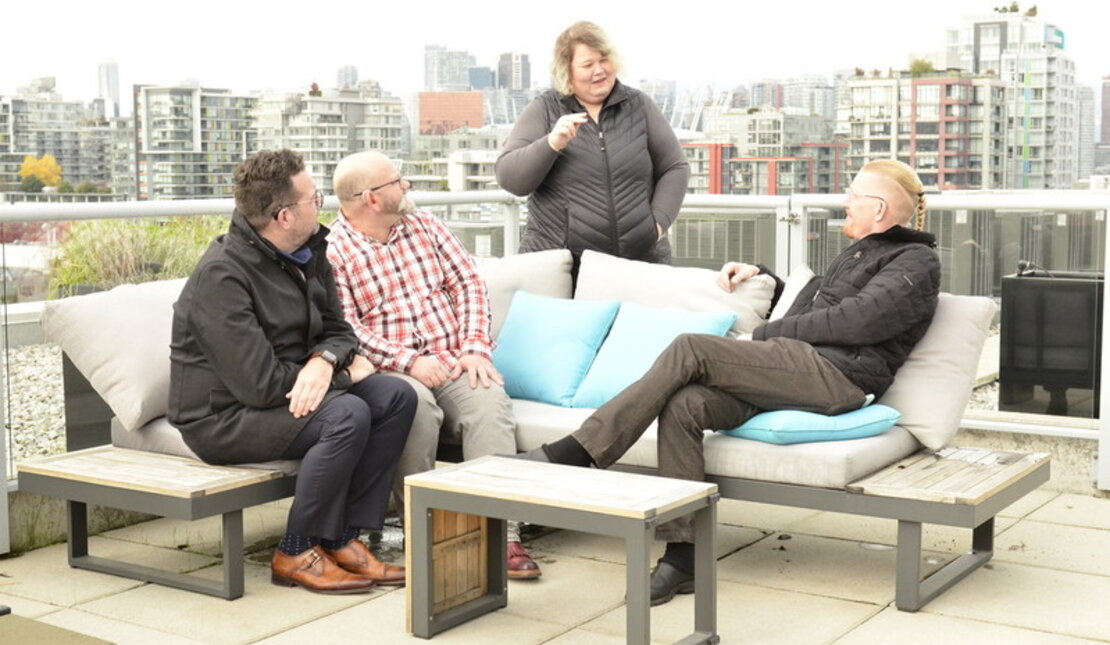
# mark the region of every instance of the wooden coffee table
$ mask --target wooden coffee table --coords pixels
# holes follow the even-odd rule
[[[655,525],[689,514],[695,514],[696,536],[695,631],[678,642],[687,645],[716,643],[716,502],[719,496],[715,484],[498,457],[486,457],[406,477],[406,562],[408,569],[407,603],[409,630],[424,639],[508,604],[506,549],[504,545],[506,518],[585,532],[625,538],[627,554],[627,643],[641,645],[650,643],[650,610],[649,601],[650,549]],[[473,541],[478,534],[484,544],[468,556],[452,556],[457,571],[435,572],[433,551],[438,543],[449,548]],[[446,585],[463,594],[460,602],[446,609],[435,607]],[[444,510],[487,517],[484,530],[472,519],[443,515]],[[435,526],[435,518],[452,523],[447,529]]]

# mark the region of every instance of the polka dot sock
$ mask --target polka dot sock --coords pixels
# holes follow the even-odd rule
[[[290,556],[295,556],[319,544],[320,540],[314,537],[301,536],[290,533],[286,533],[279,543],[277,548],[283,553]]]
[[[347,527],[339,539],[335,540],[321,539],[320,543],[325,549],[332,550],[338,550],[347,544],[350,540],[358,538],[361,529],[354,527]]]

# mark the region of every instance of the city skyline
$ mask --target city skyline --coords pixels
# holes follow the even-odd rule
[[[531,56],[533,85],[546,85],[551,48],[557,33],[576,20],[591,19],[607,30],[625,62],[622,80],[634,85],[646,78],[676,79],[687,90],[710,83],[717,92],[764,79],[819,74],[858,67],[868,70],[905,69],[911,55],[944,51],[945,29],[958,27],[964,16],[990,14],[992,5],[941,0],[928,4],[928,12],[891,14],[889,4],[870,0],[847,3],[770,3],[748,6],[714,0],[699,3],[686,12],[668,12],[665,17],[631,12],[625,4],[604,3],[568,14],[566,20],[524,18],[517,4],[494,0],[468,5],[435,1],[423,4],[417,20],[391,19],[387,10],[366,11],[366,5],[340,0],[311,24],[289,13],[261,15],[245,6],[201,0],[174,17],[174,30],[180,33],[211,33],[207,39],[182,38],[180,49],[168,50],[164,30],[152,28],[147,5],[127,0],[105,4],[64,6],[62,20],[51,23],[51,42],[65,43],[60,47],[44,47],[37,29],[14,30],[2,43],[6,61],[20,61],[0,68],[0,94],[11,94],[37,77],[55,76],[59,93],[68,100],[90,100],[97,95],[97,63],[109,57],[118,61],[123,110],[129,114],[131,87],[136,84],[171,85],[195,79],[201,86],[246,91],[306,91],[312,82],[331,88],[338,70],[348,64],[358,68],[359,78],[379,80],[383,89],[407,100],[423,86],[424,45],[434,44],[474,54],[477,65],[495,67],[502,52],[520,52]],[[1037,3],[1040,19],[1065,31],[1065,51],[1076,63],[1078,83],[1095,87],[1110,70],[1110,51],[1103,36],[1110,21],[1110,6],[1073,0]],[[9,10],[10,25],[41,20],[28,5],[17,5]],[[342,14],[355,16],[332,30],[327,21]],[[366,20],[357,20],[359,10],[367,13]]]

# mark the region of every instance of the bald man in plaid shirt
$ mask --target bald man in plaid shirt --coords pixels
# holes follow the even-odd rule
[[[491,362],[490,309],[485,284],[468,252],[446,226],[429,213],[416,210],[407,193],[409,186],[387,157],[374,151],[349,155],[338,164],[332,184],[342,207],[328,237],[328,253],[344,314],[360,342],[360,351],[378,368],[408,381],[417,390],[419,405],[398,469],[397,493],[405,475],[433,469],[441,430],[462,444],[464,459],[516,452],[515,427],[510,401],[502,386],[503,380]],[[510,521],[508,534],[509,577],[534,579],[542,573],[520,542],[518,524]]]

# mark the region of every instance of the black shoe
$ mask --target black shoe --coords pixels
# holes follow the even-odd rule
[[[548,463],[552,463],[551,460],[541,446],[525,452],[512,455],[504,455],[509,458]]]
[[[655,569],[651,572],[650,581],[650,605],[655,606],[663,604],[673,599],[676,594],[687,594],[694,593],[695,589],[694,576],[681,571],[666,561],[659,561]]]

